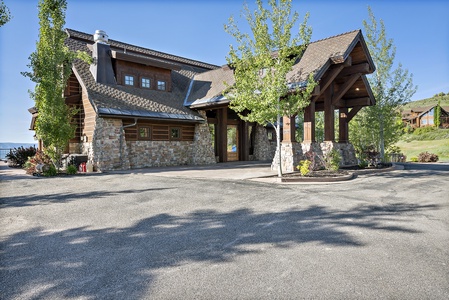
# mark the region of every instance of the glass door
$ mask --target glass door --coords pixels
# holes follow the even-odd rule
[[[238,156],[239,151],[238,138],[238,126],[236,125],[228,125],[227,128],[227,161],[238,161],[239,159],[239,154]]]

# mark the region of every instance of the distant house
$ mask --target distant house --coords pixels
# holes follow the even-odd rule
[[[234,82],[233,70],[228,66],[218,66],[109,39],[103,31],[98,31],[93,35],[67,29],[66,45],[73,51],[81,50],[91,54],[94,62],[90,64],[75,60],[65,93],[66,104],[78,107],[79,111],[74,120],[77,126],[76,136],[69,143],[66,153],[83,154],[100,171],[158,166],[212,164],[219,162],[257,160],[271,160],[274,156],[274,135],[271,128],[243,121],[229,106],[230,101],[222,94],[227,85]],[[333,146],[345,153],[343,164],[354,164],[355,157],[348,139],[348,123],[362,107],[376,104],[365,75],[374,72],[375,68],[360,29],[311,43],[300,60],[294,66],[287,79],[292,88],[302,84],[310,73],[315,73],[315,80],[319,82],[304,115],[304,144],[295,142],[295,120],[283,118],[283,140],[296,158],[290,160],[290,169],[307,149],[327,152]],[[325,111],[325,145],[321,145],[315,141],[315,111]],[[335,143],[335,110],[339,110],[339,141]],[[38,111],[31,109],[33,130]]]
[[[434,126],[435,113],[437,105],[432,105],[424,107],[417,107],[410,109],[402,111],[402,119],[404,123],[414,128],[430,126]],[[445,127],[449,127],[449,107],[445,106],[442,106],[441,109],[440,126]]]

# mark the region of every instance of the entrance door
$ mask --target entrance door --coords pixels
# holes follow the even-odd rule
[[[238,133],[238,126],[236,125],[228,125],[227,128],[227,161],[237,161],[239,160],[239,156]]]

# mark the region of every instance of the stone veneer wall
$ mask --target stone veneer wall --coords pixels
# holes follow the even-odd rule
[[[300,160],[304,159],[303,150],[301,143],[293,142],[281,142],[281,154],[282,170],[288,172],[295,171],[296,166],[299,164]],[[277,170],[279,163],[279,154],[277,150],[272,161],[271,170]]]
[[[99,171],[104,171],[118,169],[129,169],[130,165],[128,157],[128,149],[124,134],[122,137],[122,151],[120,151],[120,134],[122,123],[121,119],[107,118],[101,118],[97,117],[96,121],[96,125],[93,136],[92,146],[90,152],[89,159]]]
[[[96,169],[100,171],[105,171],[117,169],[124,169],[163,166],[183,165],[194,164],[214,164],[216,162],[211,142],[211,137],[207,123],[203,124],[196,124],[194,137],[194,141],[126,141],[124,133],[122,137],[122,152],[120,155],[120,137],[122,122],[120,119],[105,118],[97,118],[93,141],[81,145],[82,149],[82,153],[87,154],[89,162],[93,163]]]
[[[352,144],[350,143],[342,143],[330,142],[326,141],[322,143],[321,144],[321,148],[323,152],[323,155],[326,155],[330,150],[335,149],[340,152],[340,154],[342,159],[340,165],[341,166],[353,166],[358,165],[358,161],[356,157],[355,150]]]
[[[198,124],[195,125],[195,130],[193,146],[192,160],[192,164],[197,165],[211,164],[215,164],[216,160],[214,151],[212,143],[212,137],[209,129],[209,125],[206,121],[206,123]],[[207,120],[206,111],[198,111],[204,119]]]
[[[271,147],[270,142],[268,138],[267,131],[264,127],[258,124],[257,123],[255,130],[254,151],[253,156],[254,160],[259,161],[263,161],[270,160],[273,156],[271,153]]]
[[[316,162],[320,162],[323,157],[333,149],[336,149],[340,153],[342,160],[339,166],[353,166],[358,164],[353,145],[350,143],[322,142],[321,144],[317,143],[289,143],[283,142],[281,145],[282,153],[281,157],[282,163],[282,170],[287,172],[294,171],[300,160],[309,159],[305,154],[310,151],[314,153]],[[279,163],[279,159],[277,151],[272,163],[272,169],[275,170]]]

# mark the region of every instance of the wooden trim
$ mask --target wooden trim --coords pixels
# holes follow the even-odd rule
[[[357,106],[353,108],[352,108],[347,115],[347,122],[349,123],[352,119],[358,112],[363,106]]]
[[[369,73],[369,64],[367,63],[361,63],[363,64],[359,64],[348,67],[341,71],[342,72],[338,75],[342,77],[358,73],[367,74]]]
[[[337,103],[344,95],[354,84],[360,77],[361,75],[360,73],[356,73],[358,74],[351,75],[339,89],[336,94],[333,95],[332,100],[332,104],[334,105],[338,104]]]

